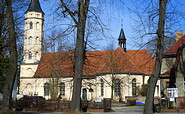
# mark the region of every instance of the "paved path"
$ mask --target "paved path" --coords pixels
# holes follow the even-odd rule
[[[112,109],[116,112],[90,112],[87,114],[142,114],[144,106],[132,106],[128,107],[112,107]],[[60,112],[28,112],[28,114],[64,114],[66,113]],[[167,112],[163,112],[159,113],[154,113],[157,114],[185,114],[185,112],[183,113],[173,113],[169,112],[171,113]]]

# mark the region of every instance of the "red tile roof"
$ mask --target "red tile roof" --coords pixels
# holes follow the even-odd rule
[[[171,46],[164,54],[168,55],[175,54],[176,54],[179,47],[182,46],[182,45],[185,41],[185,35],[183,35],[182,38],[181,38],[175,43],[173,43],[175,44]]]
[[[120,48],[120,47],[115,50],[109,51],[90,51],[86,52],[86,58],[84,64],[83,76],[92,76],[113,73],[131,73],[148,74],[152,73],[154,66],[155,59],[154,58],[148,50],[129,50],[125,53],[122,48]],[[34,76],[35,77],[43,77],[60,76],[65,77],[74,75],[74,54],[71,52],[57,52],[53,53],[43,53],[41,59],[40,63]]]

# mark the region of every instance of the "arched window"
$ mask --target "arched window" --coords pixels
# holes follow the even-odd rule
[[[33,29],[33,22],[30,22],[29,25],[30,25],[30,29]]]
[[[30,36],[29,39],[29,44],[32,44],[32,36]]]
[[[101,96],[104,96],[104,82],[101,78],[100,82],[101,86]]]
[[[27,93],[28,95],[32,95],[33,91],[32,93],[33,90],[32,85],[31,83],[27,83],[26,86]]]
[[[136,79],[133,79],[132,82],[132,96],[135,96],[136,94]]]
[[[39,37],[36,37],[36,44],[39,44]]]
[[[27,89],[31,89],[32,86],[31,83],[27,83],[26,87]]]
[[[82,95],[82,100],[87,100],[87,89],[85,87],[82,92],[83,92]]]
[[[49,96],[49,83],[45,83],[44,86],[44,96]]]
[[[36,24],[36,28],[38,31],[39,27],[39,22],[37,22]]]
[[[60,85],[60,94],[61,96],[65,96],[65,85],[66,84],[62,83]]]
[[[28,68],[27,70],[27,74],[32,74],[33,73],[31,68]]]
[[[28,59],[32,59],[32,53],[30,51],[29,54]]]
[[[38,52],[36,52],[35,55],[35,59],[39,58],[38,57]]]
[[[114,96],[120,96],[120,79],[115,79],[113,83],[114,85]]]

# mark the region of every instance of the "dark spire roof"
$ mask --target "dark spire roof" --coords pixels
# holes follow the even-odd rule
[[[126,53],[126,39],[123,29],[123,27],[120,32],[120,34],[118,40],[118,45],[123,48],[123,49]]]
[[[118,40],[126,40],[126,39],[123,29],[123,27],[120,32],[120,34]]]
[[[31,11],[39,12],[44,14],[44,13],[41,8],[39,1],[40,0],[31,0],[31,1],[28,8],[26,12]]]

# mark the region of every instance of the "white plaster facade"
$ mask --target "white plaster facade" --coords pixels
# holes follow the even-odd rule
[[[87,100],[92,100],[92,101],[96,99],[111,98],[111,84],[112,86],[111,79],[111,74],[106,74],[108,75],[97,76],[93,79],[83,79],[81,92],[82,92],[83,95],[83,89],[86,89],[87,91]],[[126,100],[125,97],[129,96],[133,96],[132,93],[132,80],[135,79],[136,79],[136,85],[137,87],[141,87],[142,84],[146,84],[149,77],[150,76],[145,76],[144,79],[142,75],[135,75],[121,74],[117,74],[115,78],[120,79],[121,83],[120,84],[120,88],[121,96],[115,96],[113,90],[113,99],[117,101],[121,98],[124,102]],[[21,80],[21,84],[23,85],[27,85],[22,88],[20,88],[20,92],[23,92],[20,94],[29,95],[36,95],[46,97],[44,98],[48,99],[50,98],[50,94],[49,96],[45,96],[44,93],[44,85],[45,83],[49,83],[51,81],[47,78],[22,78]],[[72,91],[73,81],[72,77],[70,78],[60,78],[58,83],[59,85],[62,81],[65,85],[65,95],[61,97],[66,100],[71,100],[72,96]],[[160,96],[160,89],[158,85],[160,85],[160,82],[158,81],[156,90],[155,92],[155,96]],[[105,80],[104,81],[103,88],[103,95],[101,95],[101,79]],[[60,87],[58,87],[58,96],[60,93]],[[93,88],[93,92],[88,91]]]

